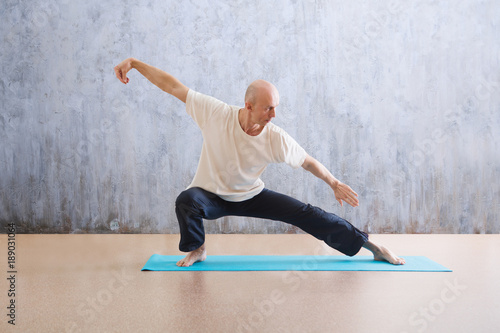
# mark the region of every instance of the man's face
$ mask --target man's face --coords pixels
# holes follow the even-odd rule
[[[275,110],[279,103],[279,96],[278,92],[274,89],[269,88],[269,89],[262,90],[257,94],[255,103],[252,110],[252,121],[262,126],[267,125],[275,116]]]

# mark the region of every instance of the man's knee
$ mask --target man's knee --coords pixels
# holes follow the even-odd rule
[[[176,209],[177,209],[184,206],[189,205],[192,203],[194,195],[193,196],[192,189],[193,188],[182,191],[177,197],[175,203]]]
[[[193,187],[186,190],[180,193],[177,198],[175,204],[175,209],[178,216],[181,214],[184,219],[194,214],[203,216],[206,214],[205,207],[206,203],[214,198],[216,195],[207,191],[197,187]]]
[[[195,189],[191,188],[180,193],[176,199],[175,204],[175,210],[180,224],[187,222],[194,211],[194,206],[195,199],[196,193]]]
[[[195,202],[201,198],[206,198],[211,199],[216,197],[216,195],[201,188],[197,187],[192,187],[180,193],[177,198],[175,203],[176,207],[181,206],[192,206],[194,202]]]

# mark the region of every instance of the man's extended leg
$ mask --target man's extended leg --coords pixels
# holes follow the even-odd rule
[[[355,227],[350,223],[334,214],[326,212],[319,208],[302,202],[286,195],[265,189],[260,194],[245,203],[240,212],[234,212],[230,215],[239,215],[263,218],[281,221],[294,225],[317,238],[324,241],[328,245],[349,256],[353,256],[363,247],[373,252],[375,260],[384,260],[394,264],[401,264],[405,262],[397,257],[384,247],[379,246],[368,240],[368,235]]]

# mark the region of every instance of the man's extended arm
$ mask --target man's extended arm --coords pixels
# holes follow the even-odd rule
[[[312,157],[308,155],[302,165],[303,168],[324,181],[333,189],[336,198],[339,203],[343,206],[342,200],[354,207],[359,206],[359,201],[357,198],[357,193],[352,190],[349,186],[341,182],[334,177],[327,168],[318,161]]]
[[[189,89],[173,76],[157,68],[140,61],[134,58],[128,58],[123,61],[114,68],[116,76],[122,83],[126,84],[130,81],[127,76],[127,72],[134,68],[137,70],[151,82],[164,91],[176,97],[183,102],[186,103],[187,94]]]

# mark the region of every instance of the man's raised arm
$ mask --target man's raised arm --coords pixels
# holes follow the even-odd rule
[[[164,91],[176,97],[183,102],[186,103],[187,94],[189,89],[173,76],[157,68],[140,61],[134,58],[128,58],[113,68],[117,77],[122,83],[127,84],[129,81],[127,74],[133,67],[150,81]]]
[[[352,190],[349,186],[341,182],[334,177],[327,168],[318,161],[312,157],[308,155],[302,165],[303,168],[324,181],[333,189],[336,198],[339,203],[343,206],[342,200],[354,207],[359,206],[359,201],[357,197],[357,193]]]

